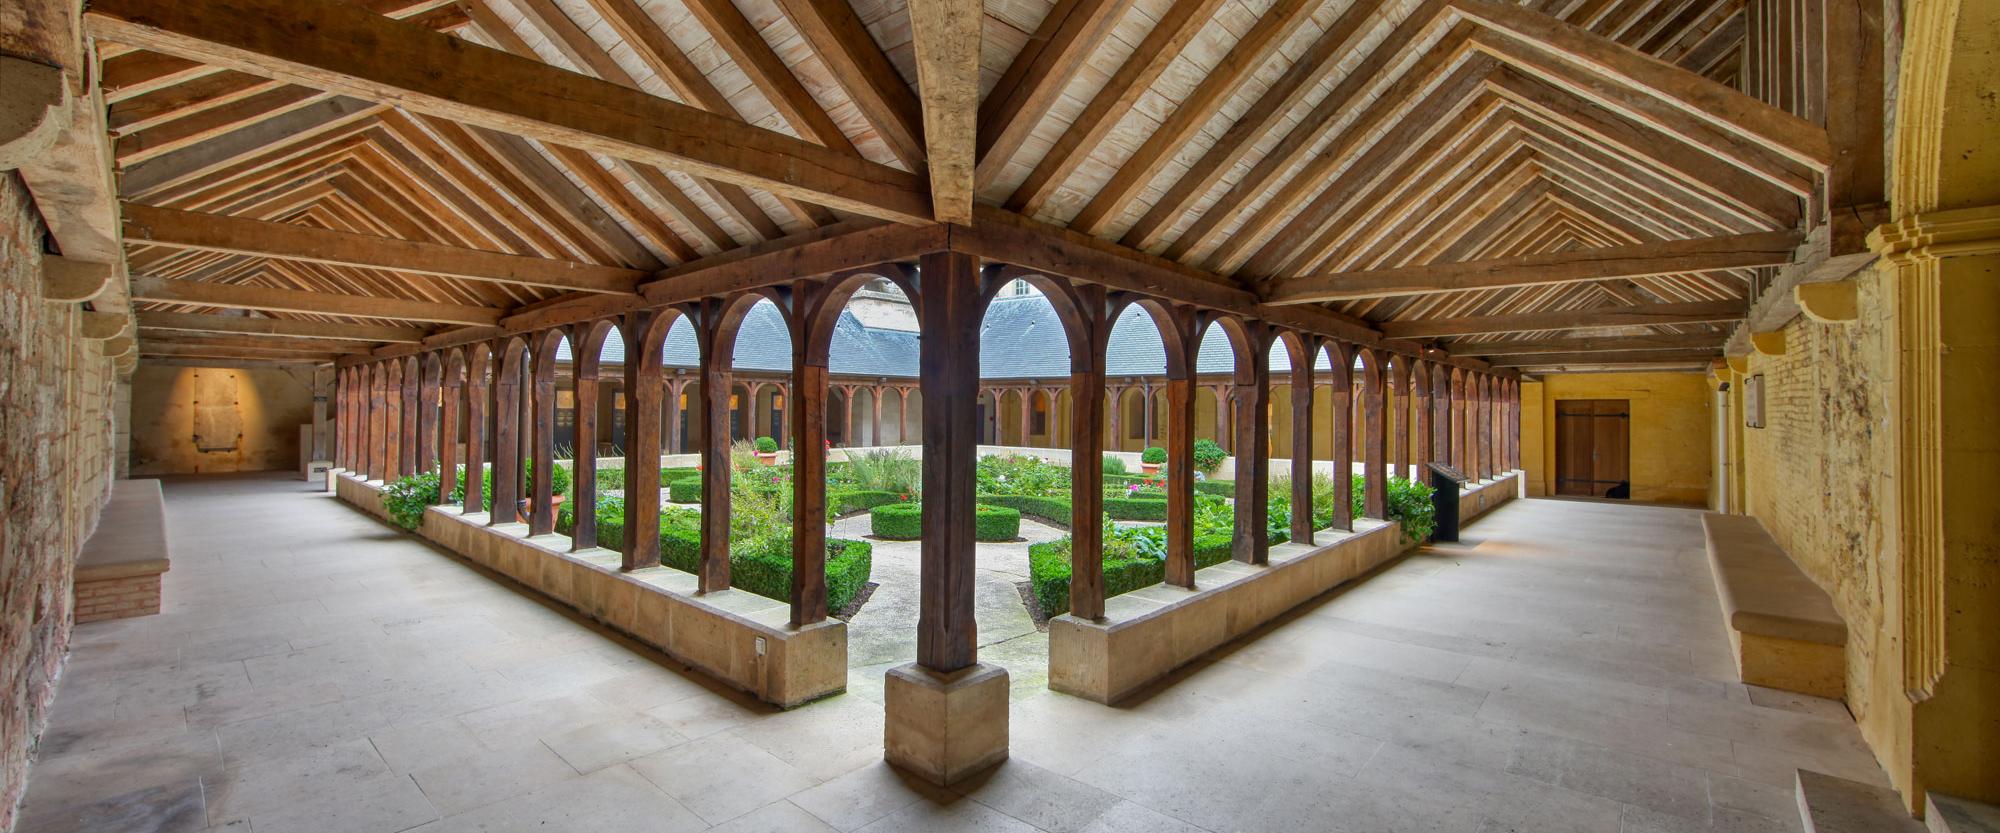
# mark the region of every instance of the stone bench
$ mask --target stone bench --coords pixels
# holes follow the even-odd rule
[[[1752,516],[1705,513],[1703,519],[1706,548],[1741,677],[1745,683],[1836,699],[1844,697],[1846,626],[1827,593],[1812,581]]]
[[[159,479],[115,480],[97,528],[81,549],[74,577],[74,608],[76,623],[147,616],[161,612],[161,576],[170,566],[163,493]]]

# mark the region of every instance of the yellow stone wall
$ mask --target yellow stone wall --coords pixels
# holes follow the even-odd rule
[[[306,372],[293,373],[278,369],[200,368],[141,364],[133,379],[131,472],[136,476],[188,473],[284,470],[298,467],[299,425],[312,423],[312,376]],[[237,391],[243,437],[233,451],[206,452],[196,448],[193,440],[195,381],[196,373],[229,373],[238,376]]]
[[[1900,654],[1882,648],[1894,642],[1896,624],[1885,601],[1885,589],[1895,587],[1896,549],[1889,515],[1882,510],[1894,495],[1895,438],[1891,400],[1896,359],[1891,308],[1882,295],[1886,279],[1873,267],[1856,276],[1859,320],[1842,324],[1820,324],[1802,315],[1784,328],[1786,350],[1782,355],[1750,354],[1744,379],[1761,376],[1765,391],[1764,428],[1740,427],[1743,473],[1739,507],[1758,518],[1807,574],[1831,595],[1849,627],[1846,686],[1848,705],[1877,749],[1892,745],[1909,712],[1900,690]],[[1741,426],[1743,414],[1731,415]]]
[[[1633,501],[1707,505],[1711,481],[1711,391],[1704,375],[1696,373],[1582,373],[1574,374],[1545,374],[1540,381],[1522,385],[1522,464],[1526,472],[1528,495],[1553,494],[1555,463],[1555,402],[1568,399],[1625,399],[1631,402],[1630,465]]]

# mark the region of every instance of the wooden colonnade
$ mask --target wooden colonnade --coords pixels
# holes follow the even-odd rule
[[[1007,266],[985,265],[962,251],[923,254],[918,269],[892,264],[623,313],[400,356],[364,359],[338,368],[336,465],[372,480],[390,481],[415,472],[439,472],[441,496],[456,491],[459,465],[467,472],[462,511],[485,511],[480,473],[493,439],[492,524],[507,523],[526,489],[528,534],[550,534],[557,343],[566,337],[573,347],[576,412],[573,548],[596,547],[599,348],[615,327],[632,347],[622,373],[629,401],[624,460],[624,570],[657,565],[663,411],[669,391],[660,350],[669,329],[683,318],[695,327],[700,355],[698,401],[688,405],[705,422],[700,451],[704,483],[699,591],[729,588],[729,397],[736,330],[753,303],[770,299],[782,313],[791,333],[790,409],[794,512],[791,623],[804,626],[827,618],[825,576],[828,356],[833,328],[848,298],[870,278],[888,277],[910,296],[923,334],[917,389],[924,404],[920,434],[925,452],[919,664],[941,672],[976,663],[973,587],[974,472],[979,436],[979,332],[986,305],[1001,286],[1020,278],[1040,287],[1064,324],[1070,355],[1071,426],[1102,425],[1107,398],[1104,359],[1111,326],[1127,306],[1137,305],[1159,330],[1166,352],[1167,447],[1171,461],[1191,458],[1195,407],[1194,361],[1208,326],[1222,327],[1235,360],[1228,406],[1237,455],[1235,559],[1248,563],[1267,562],[1269,349],[1287,350],[1292,391],[1314,390],[1314,359],[1323,348],[1336,369],[1360,365],[1360,373],[1326,373],[1333,392],[1334,467],[1350,471],[1358,446],[1365,473],[1364,516],[1385,517],[1387,471],[1440,458],[1482,479],[1518,466],[1519,390],[1516,378],[1350,343],[1256,320]],[[1101,467],[1072,465],[1072,614],[1089,620],[1103,616]],[[1169,466],[1166,581],[1193,587],[1193,470]],[[1090,461],[1105,451],[1102,431],[1071,431],[1073,460]],[[1334,527],[1351,530],[1350,478],[1337,478]],[[1290,454],[1295,471],[1310,470],[1311,430],[1293,430]],[[1292,396],[1293,425],[1312,426],[1313,396]],[[1291,539],[1312,543],[1312,512],[1294,512]],[[1311,506],[1311,478],[1293,477],[1292,506]],[[1392,401],[1404,426],[1393,442],[1385,428]],[[528,439],[526,483],[519,447]],[[464,431],[463,461],[452,439]]]

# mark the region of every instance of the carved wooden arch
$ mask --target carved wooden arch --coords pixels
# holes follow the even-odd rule
[[[1041,291],[1041,296],[1054,310],[1063,330],[1073,372],[1087,372],[1092,365],[1078,366],[1079,356],[1088,361],[1092,352],[1102,345],[1093,343],[1087,317],[1092,310],[1105,311],[1102,303],[1093,301],[1088,292],[1081,292],[1075,283],[1065,278],[1018,266],[1004,265],[997,270],[995,278],[982,287],[981,308],[988,306],[1002,287],[1014,280],[1021,280]],[[1108,327],[1106,332],[1097,340],[1108,339]]]
[[[533,358],[529,339],[515,334],[502,342],[496,357],[498,369],[493,381],[494,397],[494,458],[492,462],[493,501],[489,524],[511,523],[517,519],[517,501],[521,496],[521,459],[518,451],[522,418],[519,393],[524,370],[528,370]]]
[[[619,329],[626,345],[626,393],[628,400],[625,459],[625,520],[621,568],[627,571],[659,564],[658,535],[638,535],[637,530],[657,530],[659,521],[660,467],[657,463],[661,440],[661,415],[664,404],[664,344],[671,330],[681,319],[693,317],[686,306],[676,305],[653,309],[629,320]],[[706,344],[697,336],[698,363],[706,358]]]
[[[1364,516],[1376,518],[1386,518],[1387,437],[1385,392],[1387,383],[1385,361],[1375,348],[1357,347],[1356,351],[1361,367],[1363,405],[1362,456],[1364,472]]]
[[[1166,375],[1168,379],[1192,379],[1195,368],[1194,350],[1198,349],[1192,340],[1195,331],[1192,311],[1188,307],[1170,304],[1158,299],[1126,293],[1114,293],[1107,300],[1108,311],[1106,340],[1121,318],[1126,307],[1135,305],[1150,319],[1162,341],[1165,355]]]
[[[1268,351],[1272,342],[1268,328],[1261,324],[1249,322],[1237,316],[1204,312],[1196,314],[1194,332],[1191,341],[1192,348],[1198,352],[1209,326],[1216,326],[1223,332],[1229,347],[1233,364],[1230,380],[1237,385],[1255,385],[1260,377],[1258,371],[1268,367]]]
[[[630,346],[622,327],[615,319],[598,319],[576,325],[574,330],[576,337],[572,342],[574,378],[580,380],[597,380],[601,378],[602,350],[612,331],[619,331],[622,340]],[[632,360],[628,354],[627,361]]]
[[[437,356],[440,368],[439,391],[439,412],[437,436],[440,483],[438,494],[440,501],[457,489],[459,460],[458,443],[466,360],[465,353],[461,348],[453,347],[432,355]]]
[[[839,272],[822,281],[808,298],[804,299],[792,325],[795,356],[801,356],[805,364],[818,367],[828,367],[831,345],[831,338],[840,315],[854,294],[866,285],[868,281],[879,278],[889,280],[905,293],[916,312],[920,301],[915,269],[905,264],[883,264],[875,267]],[[800,341],[801,327],[805,337]]]

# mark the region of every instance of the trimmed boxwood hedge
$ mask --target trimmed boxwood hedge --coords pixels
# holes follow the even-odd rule
[[[1166,521],[1168,501],[1163,498],[1149,498],[1143,497],[1133,498],[1108,495],[1103,499],[1104,511],[1116,520],[1137,521]]]
[[[702,479],[698,473],[693,476],[684,476],[668,482],[669,500],[676,503],[699,503],[704,493]]]
[[[878,506],[902,502],[902,495],[890,491],[853,489],[854,490],[829,490],[827,494],[827,504],[834,515],[843,516],[871,509]]]
[[[880,538],[891,540],[914,540],[921,537],[922,519],[920,502],[883,504],[870,510],[871,533]],[[975,540],[985,542],[1013,541],[1019,538],[1021,512],[1012,508],[982,504],[975,504]]]
[[[1219,480],[1210,479],[1194,481],[1195,492],[1208,494],[1226,498],[1234,498],[1235,482],[1231,480]]]
[[[914,540],[921,537],[921,505],[915,502],[886,504],[874,507],[870,512],[870,532],[878,538],[893,540]]]
[[[1044,614],[1051,617],[1068,612],[1071,571],[1070,564],[1070,539],[1064,539],[1033,544],[1029,549],[1030,573],[1032,590]],[[1107,598],[1159,583],[1164,582],[1164,561],[1144,556],[1127,559],[1107,559],[1104,563],[1105,594]],[[1194,560],[1197,569],[1230,559],[1233,541],[1229,535],[1196,536],[1193,542]]]
[[[1021,512],[1011,508],[981,504],[975,504],[975,540],[989,542],[1014,541],[1020,537]]]
[[[1072,521],[1072,504],[1068,498],[1048,496],[1016,495],[998,495],[982,494],[977,497],[977,503],[990,506],[1010,508],[1025,516],[1066,529]]]
[[[730,556],[732,587],[781,601],[790,599],[791,557],[788,538],[773,538],[774,552],[758,553],[735,551]],[[872,569],[872,547],[868,542],[830,537],[827,542],[827,585],[829,609],[837,611],[846,607],[868,582]],[[664,521],[660,533],[661,561],[663,565],[691,573],[698,572],[701,547],[700,532]],[[623,550],[623,515],[603,514],[599,519],[600,546],[615,550]]]

